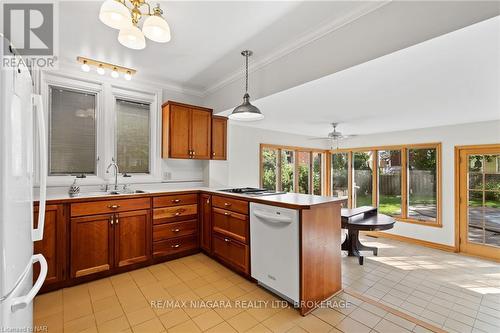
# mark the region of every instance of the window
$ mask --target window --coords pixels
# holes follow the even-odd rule
[[[282,150],[281,153],[281,190],[287,192],[294,192],[294,186],[295,164],[294,151],[290,150]]]
[[[298,151],[298,174],[299,180],[298,178],[299,187],[298,192],[301,193],[306,193],[304,194],[310,193],[311,171],[311,152],[306,152]]]
[[[408,149],[407,157],[408,161],[408,217],[419,220],[426,220],[435,221],[437,216],[437,161],[435,148],[418,148],[416,149]]]
[[[393,216],[400,216],[402,213],[402,198],[401,194],[402,182],[402,177],[401,150],[378,150],[378,202],[379,212],[385,214]]]
[[[117,163],[121,172],[128,173],[149,173],[150,151],[150,104],[141,103],[117,99],[116,102],[116,151]]]
[[[351,208],[376,204],[381,213],[397,217],[401,221],[425,224],[435,226],[441,226],[440,215],[440,165],[440,144],[420,144],[384,147],[344,149],[331,152],[331,179],[330,194],[338,196],[348,196]]]
[[[312,164],[313,162],[313,194],[317,195],[321,195],[322,194],[323,184],[323,179],[322,175],[323,173],[323,155],[325,154],[318,152],[313,152],[312,155],[313,159]]]
[[[269,148],[264,148],[261,150],[262,170],[262,175],[261,179],[262,183],[261,185],[264,189],[277,191],[278,187],[277,185],[278,173],[278,160],[279,152],[277,149]]]
[[[49,86],[49,175],[55,175],[96,174],[96,94],[56,87],[54,86]]]
[[[373,152],[370,151],[366,152],[355,152],[353,155],[353,173],[354,177],[353,186],[353,207],[369,206],[373,206]]]
[[[323,188],[325,151],[322,151],[304,148],[269,145],[261,144],[260,152],[261,156],[260,160],[261,164],[260,169],[261,187],[270,190],[322,195]]]
[[[332,195],[341,197],[344,196],[348,196],[349,190],[349,153],[333,153],[331,156],[331,177],[332,191]]]

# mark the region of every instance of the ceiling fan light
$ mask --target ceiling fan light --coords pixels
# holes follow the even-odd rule
[[[129,9],[121,2],[117,0],[106,0],[101,6],[99,15],[99,19],[105,24],[112,28],[119,29],[123,29],[132,25],[131,16]]]
[[[139,50],[145,48],[146,44],[144,35],[140,29],[133,25],[131,26],[120,30],[118,37],[119,42],[123,45],[129,48]]]
[[[90,67],[87,63],[87,61],[84,61],[82,65],[81,66],[82,71],[87,72],[91,71],[90,70]]]
[[[130,81],[132,78],[131,72],[129,71],[127,71],[124,75],[124,79],[128,81]]]
[[[142,30],[144,34],[147,38],[156,42],[165,43],[170,41],[171,37],[170,28],[166,20],[165,20],[160,16],[154,15],[147,18],[144,23]]]
[[[244,96],[242,104],[236,107],[228,117],[232,120],[245,121],[256,121],[264,119],[264,116],[258,108],[249,102],[250,97],[247,92]]]

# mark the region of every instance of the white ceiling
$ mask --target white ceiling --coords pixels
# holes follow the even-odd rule
[[[266,116],[265,120],[245,125],[313,136],[325,136],[331,129],[329,122],[341,122],[340,130],[346,134],[363,134],[420,128],[500,119],[500,16],[476,24],[319,79],[260,99],[254,102]]]
[[[241,74],[244,59],[239,54],[242,49],[248,48],[254,51],[255,55],[251,61],[263,59],[272,52],[295,41],[328,23],[368,11],[384,3],[356,1],[333,1],[313,2],[285,1],[224,1],[218,2],[196,1],[160,1],[172,31],[172,40],[167,44],[156,43],[148,40],[146,49],[137,51],[126,48],[117,41],[118,31],[108,27],[99,21],[98,16],[100,6],[104,0],[97,1],[61,1],[59,9],[60,13],[60,59],[63,66],[76,65],[76,56],[83,56],[134,68],[138,70],[137,79],[149,80],[181,87],[190,90],[202,92],[218,84],[222,80],[236,73]],[[159,1],[150,1],[154,4]]]

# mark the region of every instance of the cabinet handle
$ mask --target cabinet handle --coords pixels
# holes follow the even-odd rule
[[[210,204],[210,199],[207,199],[206,202],[206,204]]]
[[[171,231],[175,233],[181,232],[180,231],[180,229],[176,228],[178,229],[172,229]]]
[[[177,212],[173,215],[178,216],[182,215],[181,214],[181,212]]]
[[[115,216],[115,223],[118,224],[119,222],[119,217],[117,216]]]
[[[233,205],[231,203],[225,202],[224,205],[225,206],[227,207]]]
[[[178,203],[182,200],[178,199],[174,199],[173,201],[172,199],[172,203]]]
[[[225,212],[224,215],[227,216],[231,216],[231,213],[227,212]]]
[[[173,248],[179,248],[180,246],[180,244],[176,244],[171,246]]]
[[[120,207],[120,205],[112,204],[114,205],[108,205],[108,208],[112,209],[116,209]]]
[[[214,152],[212,152],[212,156],[216,156],[216,153]]]
[[[114,223],[114,218],[112,215],[109,220],[110,224],[113,225]]]
[[[228,243],[230,242],[230,239],[226,238],[224,238],[224,241]]]
[[[192,151],[192,155],[194,158],[195,155],[195,151]]]

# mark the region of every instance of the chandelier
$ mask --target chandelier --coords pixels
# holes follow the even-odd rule
[[[99,19],[105,24],[111,27],[119,30],[118,40],[123,45],[132,49],[144,49],[146,45],[145,37],[155,42],[164,43],[170,41],[171,37],[169,25],[162,16],[163,12],[159,4],[153,8],[144,0],[106,0],[101,6],[99,15]],[[147,16],[143,23],[142,30],[137,26],[143,16]]]

